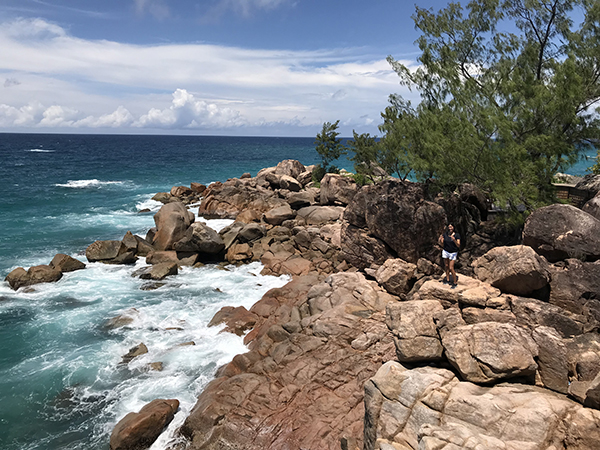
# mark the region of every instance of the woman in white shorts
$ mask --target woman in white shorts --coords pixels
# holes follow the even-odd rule
[[[446,284],[451,284],[452,289],[456,288],[457,278],[454,268],[460,246],[460,236],[454,229],[454,225],[449,224],[446,231],[440,236],[438,241],[440,246],[443,248],[442,257],[444,262],[445,276],[443,283]],[[451,274],[453,278],[449,278]]]

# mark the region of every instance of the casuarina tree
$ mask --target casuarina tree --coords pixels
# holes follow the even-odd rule
[[[587,144],[597,146],[600,131],[597,104],[600,99],[600,2],[595,0],[475,0],[464,8],[458,3],[452,3],[437,12],[417,7],[413,19],[421,35],[417,41],[421,54],[418,68],[409,67],[389,56],[388,60],[404,85],[421,95],[417,106],[398,95],[391,95],[389,105],[383,113],[382,136],[375,153],[378,161],[396,161],[396,166],[409,171],[418,179],[432,178],[441,185],[450,186],[466,182],[475,183],[500,205],[515,208],[522,204],[531,209],[553,200],[552,180],[556,173],[564,170],[576,161],[581,147]]]

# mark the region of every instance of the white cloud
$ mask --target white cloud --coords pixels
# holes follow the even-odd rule
[[[202,100],[198,100],[184,89],[177,89],[173,94],[173,99],[172,104],[169,108],[161,110],[153,108],[146,114],[141,117],[134,125],[141,127],[150,127],[174,129],[189,128],[218,128],[239,127],[247,124],[241,117],[239,112],[229,108],[222,108],[213,103],[208,103]]]
[[[339,119],[348,125],[365,126],[364,115],[379,121],[379,112],[385,108],[389,94],[401,90],[397,77],[381,55],[369,55],[358,49],[327,49],[316,51],[261,50],[201,44],[134,45],[108,41],[83,40],[72,36],[59,26],[40,19],[20,20],[0,24],[0,78],[20,80],[3,91],[0,124],[5,129],[34,127],[91,128],[125,129],[130,128],[233,130],[237,127],[264,129],[269,132],[271,124],[301,127],[298,134],[308,134],[304,127],[312,127]],[[151,0],[137,0],[141,8],[150,8]],[[249,3],[264,7],[278,3],[266,1]],[[375,123],[371,131],[376,132]]]

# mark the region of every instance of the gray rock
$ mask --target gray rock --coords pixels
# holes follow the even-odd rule
[[[569,258],[585,259],[589,261],[594,261],[600,258],[600,241],[598,237],[600,233],[600,221],[591,215],[573,206],[561,204],[556,204],[535,210],[528,218],[525,224],[523,232],[523,244],[532,247],[537,253],[546,257],[551,263]]]

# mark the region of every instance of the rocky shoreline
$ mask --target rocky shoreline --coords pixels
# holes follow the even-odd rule
[[[350,176],[327,174],[318,187],[311,182],[312,168],[288,159],[277,166],[208,186],[177,186],[154,197],[165,204],[154,217],[156,226],[143,238],[129,233],[120,241],[97,241],[86,249],[87,260],[123,265],[145,256],[148,266],[134,275],[149,280],[145,288],[154,289],[182,265],[263,263],[263,274],[292,275],[290,284],[270,291],[248,311],[243,308],[223,308],[211,322],[243,337],[249,350],[221,368],[202,393],[180,431],[190,449],[594,449],[600,441],[600,267],[598,196],[591,199],[581,210],[561,203],[534,211],[518,234],[487,220],[486,199],[472,186],[462,185],[453,194],[436,194],[428,185],[388,179],[359,188]],[[159,399],[115,426],[110,445],[112,450],[147,448],[174,415],[178,402]],[[463,238],[457,289],[442,284],[438,238],[446,223],[453,223]],[[59,254],[48,266],[16,269],[5,278],[14,290],[37,283],[57,281],[64,271],[84,268]],[[232,219],[236,222],[217,233],[198,220],[189,209],[196,204],[199,217]],[[589,178],[582,182],[596,195],[600,183]]]

